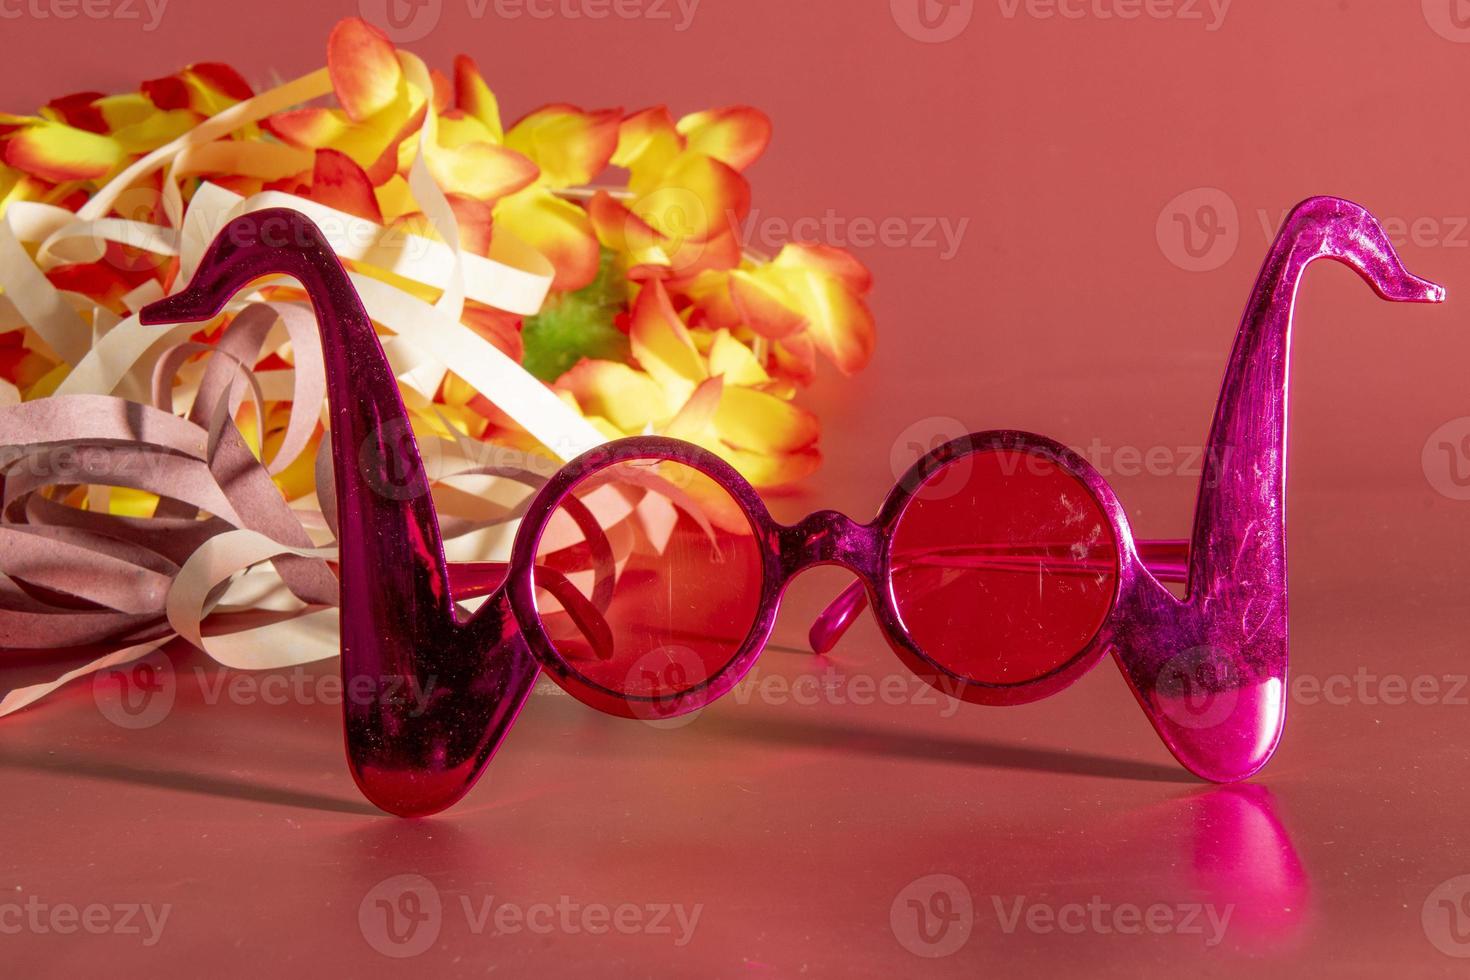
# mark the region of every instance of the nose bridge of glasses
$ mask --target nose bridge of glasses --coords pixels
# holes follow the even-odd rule
[[[783,528],[780,541],[782,565],[788,575],[816,565],[839,564],[865,576],[875,575],[880,561],[881,537],[877,528],[859,523],[839,512],[829,510],[814,513],[795,525]]]

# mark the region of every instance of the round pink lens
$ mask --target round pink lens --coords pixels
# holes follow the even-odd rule
[[[1021,685],[1050,674],[1080,654],[1100,628],[1112,604],[1118,576],[1117,544],[1111,525],[1094,495],[1076,478],[1047,457],[1026,450],[989,450],[964,456],[938,469],[918,488],[895,528],[890,555],[890,580],[897,613],[912,641],[937,663],[967,680],[990,685]]]
[[[718,483],[692,467],[670,461],[636,460],[601,469],[580,482],[561,502],[542,534],[536,557],[536,606],[554,648],[571,673],[589,684],[627,698],[663,701],[669,714],[683,710],[677,699],[713,679],[734,659],[755,622],[759,610],[763,567],[760,547],[745,513]]]

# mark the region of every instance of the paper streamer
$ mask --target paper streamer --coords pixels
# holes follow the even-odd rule
[[[222,167],[271,179],[309,167],[303,150],[226,138],[243,126],[331,91],[323,69],[236,104],[131,164],[76,211],[34,202],[13,202],[0,225],[0,328],[26,327],[70,369],[50,397],[22,404],[16,387],[0,381],[0,644],[10,653],[98,646],[105,652],[53,679],[13,689],[0,698],[0,716],[18,710],[79,676],[130,662],[180,635],[230,668],[268,670],[337,654],[335,556],[330,499],[287,502],[273,482],[316,444],[316,469],[328,458],[319,338],[309,305],[266,301],[260,286],[234,299],[228,329],[208,346],[191,339],[203,324],[143,326],[135,312],[163,292],[148,282],[124,298],[131,315],[120,318],[52,285],[45,272],[62,264],[97,261],[111,242],[180,260],[177,284],[185,283],[214,234],[238,214],[273,207],[293,207],[317,221],[345,262],[372,318],[388,332],[384,340],[410,403],[428,409],[449,367],[561,459],[568,459],[602,442],[598,431],[491,343],[459,321],[466,299],[527,316],[539,310],[553,279],[550,262],[509,235],[497,234],[489,257],[461,251],[454,214],[423,160],[422,141],[409,171],[409,188],[440,240],[395,230],[281,191],[242,197],[214,184],[199,185],[185,207],[181,179]],[[469,440],[433,437],[436,420],[425,417],[419,443],[436,468],[434,486],[450,560],[503,562],[543,460]],[[673,504],[653,493],[638,505],[612,493],[593,496],[603,528],[638,519],[655,539],[669,533]],[[248,443],[233,419],[248,398],[262,432],[265,405],[290,402],[284,435],[269,459]],[[164,225],[112,216],[119,194],[161,169]],[[437,123],[428,70],[417,57],[399,52],[406,78],[427,104],[420,141],[435,138]],[[161,501],[148,517],[109,512],[116,492],[152,493]],[[439,293],[432,304],[394,285],[386,276],[409,281]],[[256,371],[251,367],[272,351],[286,354],[291,368]]]

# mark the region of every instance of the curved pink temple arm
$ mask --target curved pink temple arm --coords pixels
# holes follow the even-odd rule
[[[814,653],[824,654],[833,649],[855,620],[869,606],[866,590],[861,581],[854,581],[829,604],[814,622],[809,632],[809,642]],[[923,563],[947,567],[984,569],[1034,573],[1036,566],[1035,558],[1005,545],[998,545],[981,551],[974,547],[947,550],[925,558]],[[1188,542],[1183,540],[1137,541],[1140,558],[1157,580],[1164,582],[1184,582],[1187,576]],[[1047,559],[1048,570],[1054,574],[1065,574],[1071,565],[1079,572],[1098,570],[1089,565],[1066,557]]]
[[[597,658],[604,661],[612,658],[615,646],[614,635],[601,610],[590,600],[561,572],[547,566],[537,565],[533,572],[536,585],[556,599],[572,622],[585,637]],[[509,566],[504,562],[456,562],[448,565],[451,592],[456,602],[492,594],[504,581]]]
[[[216,237],[184,291],[145,307],[140,316],[143,323],[200,322],[216,316],[235,293],[258,278],[281,274],[299,280],[309,297],[320,328],[330,406],[330,431],[339,517],[341,609],[341,673],[350,697],[344,699],[344,732],[351,772],[366,797],[380,808],[405,816],[437,812],[461,798],[475,782],[523,706],[540,671],[501,590],[468,618],[455,607],[429,485],[396,381],[373,326],[342,265],[316,226],[294,210],[268,209],[234,218]],[[407,698],[407,691],[425,692],[422,698]]]
[[[1299,204],[1288,216],[1266,258],[1239,327],[1210,432],[1188,556],[1188,592],[1182,603],[1155,581],[1125,574],[1109,639],[1114,655],[1151,722],[1176,758],[1197,775],[1223,783],[1249,777],[1267,762],[1278,745],[1285,719],[1287,671],[1286,464],[1288,361],[1295,300],[1304,270],[1317,259],[1330,258],[1354,269],[1384,300],[1440,303],[1444,289],[1407,272],[1379,222],[1363,207],[1339,198],[1316,197]]]

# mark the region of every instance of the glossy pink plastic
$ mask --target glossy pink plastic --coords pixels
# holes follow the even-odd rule
[[[1103,478],[1082,458],[1051,439],[1016,431],[981,432],[952,441],[919,460],[892,491],[873,521],[862,524],[836,512],[819,512],[790,527],[774,522],[754,490],[723,461],[694,445],[653,436],[614,441],[570,462],[536,495],[523,519],[503,586],[468,575],[488,598],[474,616],[457,608],[428,489],[397,387],[370,321],[339,262],[313,225],[294,211],[262,211],[235,219],[212,245],[187,289],[143,310],[146,323],[207,320],[251,280],[274,274],[293,276],[307,289],[321,325],[329,386],[341,543],[343,680],[378,685],[382,697],[344,706],[347,751],[357,783],[375,805],[405,816],[447,808],[469,791],[525,702],[541,665],[574,696],[605,711],[644,718],[696,710],[725,693],[750,669],[770,633],[784,588],[798,572],[818,564],[842,564],[859,578],[813,629],[814,645],[827,648],[867,601],[895,652],[920,675],[967,700],[989,704],[1023,703],[1059,692],[1111,651],[1165,745],[1186,768],[1211,781],[1234,781],[1255,774],[1276,749],[1285,719],[1287,668],[1285,505],[1288,357],[1295,294],[1304,269],[1318,258],[1333,258],[1355,269],[1385,300],[1442,302],[1443,289],[1407,273],[1378,222],[1358,204],[1319,196],[1293,210],[1267,256],[1237,335],[1210,435],[1191,542],[1135,543],[1122,507]],[[740,509],[758,545],[762,577],[752,619],[724,664],[674,691],[642,695],[594,682],[551,641],[537,605],[538,588],[565,601],[599,658],[616,638],[601,622],[598,595],[581,604],[538,560],[538,545],[553,515],[576,507],[576,487],[606,469],[641,460],[675,461],[710,477]],[[982,453],[1057,470],[1090,495],[1110,537],[1095,553],[1053,559],[1007,552],[1004,540],[978,554],[950,555],[960,569],[1023,567],[1036,574],[1100,574],[1112,585],[1095,632],[1072,656],[1042,674],[982,682],[951,670],[915,641],[901,614],[891,542],[907,511],[941,468]],[[391,691],[432,690],[427,706],[398,700]],[[1161,583],[1186,579],[1182,601]],[[407,486],[392,476],[406,467],[414,474]]]

